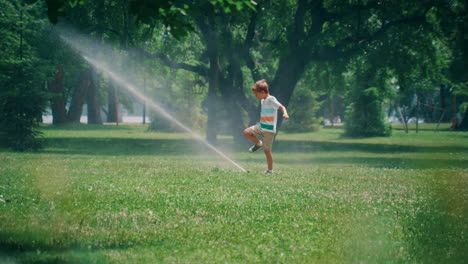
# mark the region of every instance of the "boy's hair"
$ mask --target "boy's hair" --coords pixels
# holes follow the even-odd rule
[[[263,79],[258,81],[257,81],[253,87],[252,86],[252,91],[255,92],[260,92],[262,91],[266,93],[269,93],[269,88],[267,83],[265,79]]]

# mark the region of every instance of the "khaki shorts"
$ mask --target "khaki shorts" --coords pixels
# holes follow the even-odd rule
[[[257,122],[257,124],[246,129],[249,133],[250,132],[255,136],[260,137],[262,138],[263,146],[264,150],[270,150],[272,149],[272,145],[275,134],[275,133],[268,132],[261,130],[260,126]]]

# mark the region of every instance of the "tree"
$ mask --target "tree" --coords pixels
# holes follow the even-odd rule
[[[49,91],[51,94],[51,106],[53,118],[53,124],[63,124],[69,122],[67,115],[63,81],[63,65],[59,64],[57,68],[57,72],[55,74],[54,79],[49,81],[48,86]]]
[[[244,92],[244,83],[240,60],[235,54],[244,52],[249,49],[253,35],[253,27],[245,28],[245,20],[250,18],[241,15],[240,11],[246,6],[252,7],[249,1],[237,1],[225,2],[221,1],[216,3],[208,2],[202,2],[191,7],[192,23],[197,26],[195,31],[206,47],[206,51],[197,59],[204,64],[194,65],[186,63],[175,63],[163,52],[150,53],[141,51],[147,58],[158,58],[170,67],[192,71],[202,76],[208,80],[208,93],[207,97],[208,112],[207,139],[212,143],[216,142],[217,126],[217,115],[220,110],[216,108],[218,98],[216,93],[221,92],[222,98],[228,99],[223,102],[230,114],[231,130],[236,141],[241,140],[241,132],[244,128],[243,119],[241,115],[241,107],[252,117],[257,111],[255,106],[246,99]],[[135,12],[141,20],[147,23],[154,23],[154,15],[158,13],[157,6],[145,1],[134,1]],[[143,10],[153,10],[149,14]],[[255,17],[254,13],[251,19]]]
[[[402,45],[389,45],[389,41],[405,40],[406,51],[417,50],[418,46],[424,40],[426,48],[433,40],[429,37],[414,39],[414,31],[431,36],[429,32],[438,30],[428,26],[427,17],[429,11],[435,6],[443,7],[449,3],[445,1],[402,2],[398,1],[389,2],[373,1],[349,1],[345,3],[336,1],[314,1],[300,0],[296,3],[287,1],[277,2],[270,2],[263,4],[262,15],[274,18],[275,19],[263,19],[259,29],[261,38],[257,39],[258,45],[267,45],[279,55],[277,60],[272,63],[278,65],[271,85],[272,93],[276,95],[281,102],[287,105],[297,83],[309,64],[325,61],[334,61],[341,59],[344,64],[348,64],[350,59],[357,58],[370,52],[375,54],[384,50],[397,51],[401,49]],[[383,58],[390,59],[391,57],[380,56],[382,67],[389,67]],[[359,88],[366,91],[371,86]],[[422,50],[418,54],[425,54]],[[278,26],[272,27],[272,23]],[[290,10],[295,10],[292,14]]]
[[[351,89],[348,93],[348,99],[350,102],[347,106],[344,126],[345,128],[345,135],[353,137],[390,136],[392,131],[390,125],[386,125],[384,121],[384,114],[382,106],[386,91],[385,82],[387,76],[387,72],[376,67],[370,62],[363,59],[365,58],[360,58],[352,63],[352,73],[348,82],[351,83]]]
[[[320,118],[317,118],[316,114],[321,104],[317,100],[318,95],[309,89],[305,87],[301,87],[296,89],[292,98],[290,106],[288,110],[289,115],[294,116],[294,119],[288,121],[283,127],[284,130],[288,132],[309,132],[318,131],[320,124]]]
[[[320,95],[317,99],[318,101],[323,102],[322,107],[322,116],[329,118],[331,126],[333,126],[336,119],[340,119],[344,117],[344,104],[343,100],[345,91],[345,85],[343,73],[346,71],[346,61],[336,60],[338,61],[329,61],[321,63],[311,64],[310,69],[306,71],[304,77],[308,76],[305,82],[309,84],[310,88]]]
[[[84,103],[85,103],[90,84],[91,77],[90,76],[91,72],[89,68],[88,69],[84,69],[80,71],[79,76],[80,74],[78,83],[73,91],[73,93],[68,113],[68,120],[73,123],[79,123],[80,121]]]
[[[26,1],[16,0],[12,1],[0,1],[0,7],[2,14],[0,18],[0,34],[2,38],[0,53],[0,95],[0,131],[5,133],[6,143],[15,150],[22,151],[40,148],[41,142],[38,136],[40,135],[39,124],[48,97],[45,87],[46,76],[53,71],[40,58],[35,44],[43,39],[45,21],[41,16],[43,9],[42,3],[31,4]]]
[[[235,98],[225,102],[225,106],[233,113],[232,132],[241,129],[242,111],[249,113],[250,121],[255,118],[256,108],[246,95],[246,83],[262,78],[269,80],[271,91],[287,107],[295,86],[312,64],[339,61],[345,65],[356,59],[369,61],[371,57],[380,58],[382,62],[372,64],[381,67],[376,71],[393,72],[399,81],[403,82],[407,70],[409,63],[401,63],[405,56],[421,59],[425,61],[434,61],[434,48],[433,39],[445,42],[439,35],[447,30],[439,20],[455,12],[451,6],[453,1],[448,0],[438,1],[428,0],[415,2],[393,1],[364,1],[358,0],[345,2],[330,0],[267,1],[261,2],[255,9],[249,1],[160,1],[134,0],[130,2],[131,12],[151,28],[162,24],[168,33],[179,39],[193,32],[202,39],[206,49],[195,61],[181,63],[164,53],[157,51],[142,51],[149,58],[157,58],[170,67],[192,71],[204,76],[209,81],[208,104],[208,138],[213,142],[216,138],[215,129],[217,109],[215,109],[218,92],[225,98]],[[440,67],[425,67],[423,62],[416,62],[419,72],[426,74],[441,69]],[[457,6],[464,6],[461,1],[454,1]],[[57,8],[49,14],[57,14]],[[246,68],[250,69],[250,74],[246,74]],[[360,89],[367,90],[368,86]],[[385,96],[385,92],[378,95]]]
[[[467,131],[468,129],[468,69],[468,41],[466,37],[466,33],[468,29],[468,23],[467,4],[463,1],[455,1],[450,7],[450,9],[437,9],[438,15],[441,21],[440,23],[443,30],[442,30],[452,52],[451,60],[447,74],[450,81],[454,89],[454,97],[456,95],[458,100],[464,103],[459,104],[459,111],[464,113],[463,118],[457,129]]]

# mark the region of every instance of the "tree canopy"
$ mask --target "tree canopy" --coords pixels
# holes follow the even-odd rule
[[[258,101],[251,95],[250,86],[257,80],[267,78],[272,94],[288,107],[295,93],[298,86],[297,96],[309,97],[308,102],[323,109],[313,108],[314,114],[302,117],[317,123],[323,113],[331,119],[338,115],[354,125],[352,134],[369,136],[387,134],[384,117],[394,115],[398,109],[407,117],[418,115],[423,104],[427,112],[442,109],[447,118],[466,111],[467,86],[466,47],[466,2],[457,0],[392,1],[356,0],[345,1],[325,0],[250,1],[246,0],[208,0],[200,1],[124,0],[114,1],[58,0],[32,1],[15,0],[11,2],[3,2],[2,32],[5,37],[1,53],[2,81],[7,88],[1,98],[8,98],[23,85],[17,80],[25,80],[24,86],[36,92],[15,92],[21,96],[42,94],[33,112],[44,112],[46,99],[50,98],[53,112],[62,114],[64,122],[78,121],[84,103],[88,104],[88,120],[99,123],[101,107],[106,104],[107,121],[116,121],[119,103],[131,108],[131,95],[117,92],[118,85],[82,60],[66,47],[45,22],[46,16],[51,23],[66,26],[96,40],[95,53],[100,45],[110,45],[108,57],[117,65],[125,58],[126,66],[136,70],[133,77],[148,86],[148,92],[175,99],[156,90],[162,79],[170,93],[181,95],[198,87],[205,88],[196,101],[201,115],[207,115],[206,131],[208,140],[215,142],[220,126],[224,126],[239,141],[244,127],[255,122],[258,116]],[[459,108],[454,110],[449,107],[455,105],[448,96],[456,96]],[[363,113],[371,104],[373,109],[366,118],[362,118]],[[9,112],[4,99],[2,114]],[[432,113],[434,122],[441,115]],[[364,131],[372,119],[370,131]],[[48,82],[48,89],[44,90],[44,82]],[[29,120],[35,120],[31,112]],[[345,107],[349,114],[344,116]]]

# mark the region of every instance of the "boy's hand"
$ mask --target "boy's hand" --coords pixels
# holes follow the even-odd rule
[[[286,109],[282,104],[279,108],[283,113],[283,118],[284,120],[288,120],[289,118],[289,116]]]

